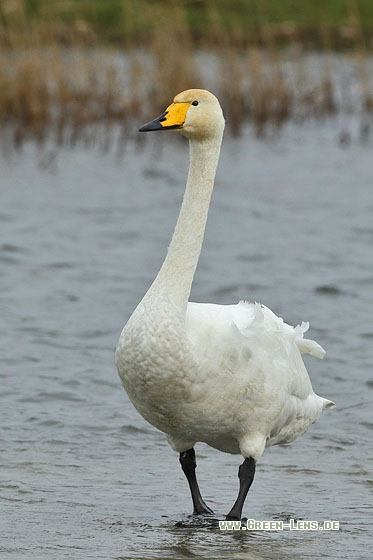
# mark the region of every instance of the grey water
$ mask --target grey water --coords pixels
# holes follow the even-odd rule
[[[222,532],[212,520],[191,519],[191,498],[175,453],[169,447],[164,437],[137,414],[123,391],[114,366],[114,349],[122,327],[153,279],[163,260],[182,198],[188,162],[186,141],[167,134],[148,136],[146,143],[129,142],[120,160],[95,148],[38,149],[30,144],[21,152],[0,155],[0,466],[0,556],[3,560],[170,558],[230,558],[238,560],[336,558],[372,558],[373,312],[373,189],[372,142],[360,142],[357,125],[352,122],[350,146],[339,143],[340,122],[289,125],[278,137],[257,141],[248,129],[238,140],[225,136],[203,249],[192,292],[192,300],[231,303],[244,299],[262,302],[291,324],[310,321],[310,335],[327,349],[325,360],[306,359],[315,392],[336,402],[306,434],[290,445],[267,449],[259,465],[243,513],[254,520],[337,520],[340,531]],[[219,453],[201,444],[196,446],[200,486],[205,499],[221,520],[230,508],[238,490],[237,470],[242,458]]]

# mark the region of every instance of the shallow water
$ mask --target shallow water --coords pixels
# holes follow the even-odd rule
[[[176,456],[162,436],[138,415],[123,392],[115,370],[113,352],[121,328],[151,282],[164,257],[182,196],[187,166],[187,144],[151,136],[146,144],[129,145],[122,160],[81,149],[40,154],[31,146],[21,155],[1,155],[0,262],[1,371],[0,418],[1,477],[0,482],[0,550],[2,559],[26,559],[215,558],[246,559],[371,558],[372,487],[373,305],[373,198],[372,145],[353,141],[347,150],[338,145],[338,125],[289,127],[280,137],[268,142],[255,140],[248,131],[239,140],[225,139],[204,245],[191,299],[227,303],[243,298],[263,302],[290,323],[310,320],[310,334],[328,350],[325,360],[306,359],[315,391],[337,403],[301,438],[289,446],[271,448],[263,455],[243,513],[256,520],[339,520],[340,532],[220,532],[213,520],[192,520],[190,496]],[[197,445],[198,475],[205,499],[221,520],[235,499],[238,485],[237,469],[241,459]]]

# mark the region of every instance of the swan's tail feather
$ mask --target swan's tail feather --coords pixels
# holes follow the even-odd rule
[[[324,357],[326,352],[323,347],[314,340],[308,339],[303,338],[303,334],[308,331],[309,327],[309,322],[302,322],[302,324],[296,326],[294,330],[296,335],[296,343],[300,352],[306,354],[312,355],[321,359]]]
[[[326,352],[323,347],[316,342],[310,339],[302,339],[297,339],[296,343],[300,352],[310,354],[317,357],[321,359],[323,358]]]
[[[321,401],[323,409],[330,408],[335,406],[335,403],[332,401],[328,399],[321,397],[318,398],[321,400]]]

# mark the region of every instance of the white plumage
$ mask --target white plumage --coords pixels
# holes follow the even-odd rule
[[[256,462],[261,456],[266,446],[290,442],[303,433],[319,416],[323,409],[335,403],[314,394],[301,354],[306,353],[322,358],[325,352],[319,344],[302,336],[308,329],[307,322],[292,328],[267,308],[257,303],[240,302],[236,305],[199,304],[187,302],[202,243],[224,126],[224,121],[218,100],[211,93],[201,90],[189,90],[178,95],[162,116],[144,126],[141,130],[156,130],[175,128],[190,139],[190,169],[182,207],[166,259],[157,277],[123,329],[116,352],[117,368],[124,387],[134,405],[143,417],[166,434],[173,449],[183,454],[200,441],[224,452],[242,454],[244,458]],[[247,489],[241,488],[243,483],[240,477],[239,505],[235,504],[228,517],[240,517],[244,499],[253,477],[253,473]],[[191,487],[195,513],[211,510],[193,492],[193,484],[182,462]]]

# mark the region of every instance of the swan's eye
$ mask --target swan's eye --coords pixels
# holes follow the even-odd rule
[[[192,103],[193,106],[198,106],[199,102],[196,100],[195,99]]]

